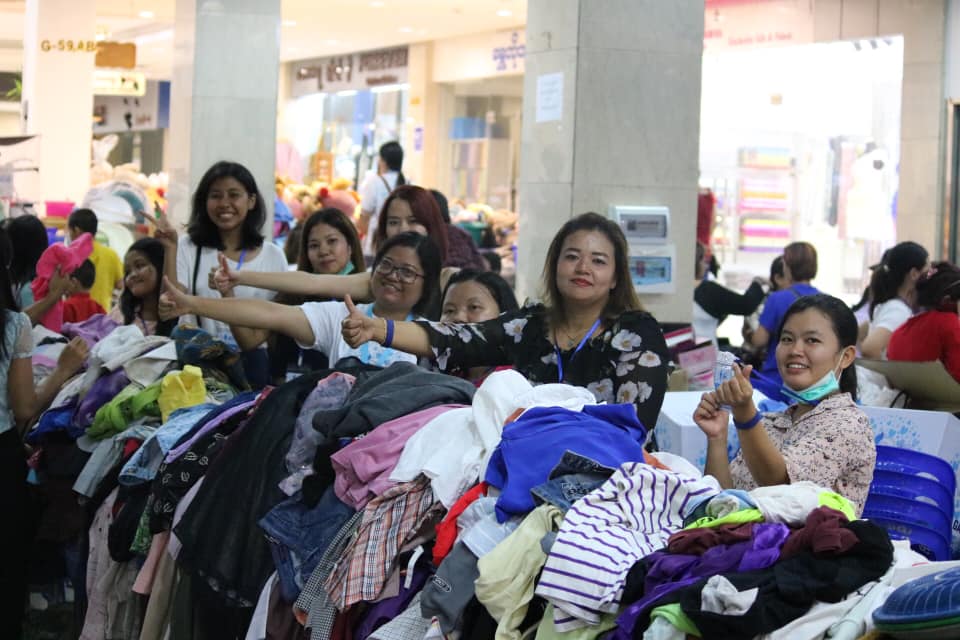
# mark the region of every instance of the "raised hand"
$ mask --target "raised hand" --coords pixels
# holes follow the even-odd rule
[[[164,275],[163,284],[163,292],[160,297],[158,307],[158,314],[162,320],[167,320],[189,314],[193,313],[191,302],[193,297],[183,292],[177,287],[170,282],[168,278]]]
[[[753,368],[750,364],[744,367],[734,363],[733,367],[734,377],[722,383],[716,392],[720,404],[731,407],[735,420],[744,422],[752,418],[757,411],[753,401],[753,387],[748,379]]]
[[[65,347],[59,356],[57,365],[67,376],[71,376],[83,366],[87,359],[89,352],[89,348],[86,342],[80,337],[74,337]]]
[[[728,430],[729,418],[729,411],[722,409],[717,392],[706,392],[702,397],[700,402],[693,415],[694,421],[709,439],[726,438]]]
[[[233,294],[233,288],[239,284],[237,272],[232,269],[223,253],[218,253],[218,258],[219,268],[212,272],[211,284],[211,288],[216,289],[224,297],[231,297]]]
[[[355,348],[364,343],[375,339],[378,329],[385,321],[368,317],[356,307],[348,294],[344,301],[349,315],[342,321],[341,330],[343,339],[350,347]]]
[[[61,297],[67,293],[70,286],[70,280],[69,276],[62,273],[60,264],[58,265],[51,277],[48,286],[50,294],[56,296],[57,298]]]
[[[154,238],[161,242],[166,250],[176,249],[178,241],[178,233],[170,221],[168,216],[163,215],[158,217],[154,221],[155,227]],[[147,216],[148,221],[151,218]]]

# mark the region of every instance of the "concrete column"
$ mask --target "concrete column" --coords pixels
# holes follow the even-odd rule
[[[428,188],[436,188],[442,191],[445,185],[438,184],[438,166],[437,161],[441,140],[445,140],[444,132],[437,129],[443,126],[439,116],[440,90],[432,78],[434,47],[432,42],[409,45],[408,62],[409,103],[407,109],[407,118],[404,124],[405,141],[404,148],[404,173],[409,176],[418,184]],[[421,146],[417,150],[418,139]]]
[[[704,12],[702,0],[603,0],[528,0],[521,162],[519,188],[520,234],[518,264],[518,292],[521,298],[540,294],[540,276],[549,243],[560,226],[572,216],[591,210],[605,215],[610,204],[665,205],[671,209],[670,242],[677,244],[676,294],[643,296],[644,305],[662,321],[689,321],[692,307],[693,263],[697,197],[700,94]],[[560,120],[537,122],[537,81],[542,75],[563,74]]]
[[[24,134],[40,134],[39,183],[41,193],[29,195],[44,200],[80,200],[89,187],[89,173],[91,161],[92,114],[93,98],[92,75],[95,63],[96,0],[27,0],[24,19],[22,120]]]
[[[281,15],[279,0],[177,0],[176,9],[174,63],[171,100],[171,146],[168,156],[170,171],[169,202],[174,219],[182,223],[189,218],[191,196],[205,171],[219,159],[240,162],[252,172],[265,199],[268,213],[265,235],[272,236],[276,125]]]

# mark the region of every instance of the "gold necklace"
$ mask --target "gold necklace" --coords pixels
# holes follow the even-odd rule
[[[591,326],[586,328],[578,330],[574,333],[571,333],[565,329],[560,330],[568,339],[566,349],[572,348],[579,343],[581,339],[585,336],[586,332],[590,330]]]

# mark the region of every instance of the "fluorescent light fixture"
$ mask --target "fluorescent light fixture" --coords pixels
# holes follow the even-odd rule
[[[286,20],[282,20],[282,26],[287,27],[294,27],[297,25],[297,21],[292,19],[284,19]]]
[[[375,94],[393,91],[398,91],[402,90],[409,89],[409,83],[399,83],[397,84],[391,84],[376,86],[371,88],[370,91]]]
[[[345,90],[341,91],[335,92],[335,96],[340,97],[348,97],[353,96],[357,94],[357,90]]]
[[[152,19],[155,17],[155,13],[153,11],[147,10],[143,10],[138,13],[140,18],[147,19]]]
[[[398,28],[398,31],[402,33],[411,33],[415,30],[411,27],[407,26],[403,26]]]
[[[335,39],[329,39],[325,41],[325,44],[330,45],[335,45],[339,44],[339,40]]]
[[[384,7],[386,3],[380,0],[375,0],[371,2],[370,1],[370,6],[376,8]]]
[[[513,16],[513,12],[511,10],[507,9],[501,9],[496,12],[497,17],[511,17]]]

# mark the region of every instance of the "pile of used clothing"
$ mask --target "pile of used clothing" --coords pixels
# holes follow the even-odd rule
[[[80,486],[94,502],[86,580],[90,598],[83,638],[195,639],[460,638],[686,638],[819,637],[831,624],[822,612],[842,616],[894,563],[894,549],[884,529],[857,517],[846,498],[806,482],[749,491],[721,490],[717,482],[677,456],[644,451],[646,434],[631,404],[598,405],[589,390],[560,384],[533,386],[515,370],[493,373],[480,386],[402,362],[381,370],[346,359],[333,370],[310,373],[257,394],[233,383],[237,393],[174,409],[161,403],[171,366],[180,383],[168,385],[184,395],[197,383],[178,340],[174,356],[135,392],[122,383],[109,418],[84,408],[94,419],[80,431],[68,421],[64,431],[85,441],[104,433],[93,453],[104,459]],[[208,361],[190,360],[202,370],[202,383],[232,376],[226,353],[204,348]],[[209,338],[186,332],[182,345]],[[118,370],[105,367],[97,379],[107,380]],[[72,415],[78,415],[89,393],[80,396]],[[782,635],[785,629],[804,629],[799,635]]]

